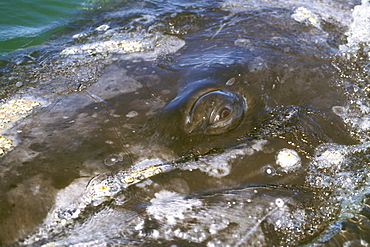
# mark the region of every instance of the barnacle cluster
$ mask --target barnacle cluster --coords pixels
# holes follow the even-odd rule
[[[138,183],[146,179],[163,172],[166,165],[152,164],[139,167],[134,167],[127,171],[121,170],[114,174],[109,175],[105,175],[99,176],[91,180],[89,184],[86,189],[85,194],[89,198],[88,201],[92,200],[91,201],[95,206],[114,197],[118,193],[130,185]]]
[[[1,135],[0,136],[0,157],[2,156],[13,148],[14,144],[13,145],[13,140],[10,138],[5,137]]]
[[[50,214],[49,219],[52,224],[59,225],[65,225],[71,223],[75,218],[81,217],[81,213],[86,209],[90,207],[97,207],[103,203],[111,200],[119,193],[129,186],[140,182],[155,175],[177,168],[177,164],[158,164],[158,159],[153,160],[147,160],[136,165],[129,170],[121,170],[108,174],[102,174],[92,179],[87,186],[84,193],[69,205],[57,208]]]
[[[136,183],[153,176],[162,172],[162,171],[159,167],[152,165],[151,166],[139,168],[127,173],[124,177],[121,178],[121,182],[127,184]]]
[[[6,130],[16,121],[23,117],[27,116],[32,112],[34,108],[41,105],[41,103],[37,101],[33,100],[29,98],[20,98],[18,99],[12,99],[0,105],[0,151],[0,156],[2,156],[13,149],[14,145],[14,141],[12,138],[3,136],[1,134]]]
[[[140,41],[132,40],[111,40],[107,41],[102,41],[94,43],[82,45],[83,46],[74,47],[70,47],[65,49],[60,53],[63,55],[86,54],[84,53],[91,54],[96,54],[113,52],[118,53],[122,53],[137,52],[142,51],[145,49],[144,44],[139,42]]]
[[[284,148],[279,151],[276,156],[276,164],[284,170],[287,170],[300,166],[301,162],[301,159],[299,155],[295,150]]]

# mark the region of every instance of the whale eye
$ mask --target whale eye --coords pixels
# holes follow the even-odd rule
[[[236,127],[241,122],[246,106],[244,99],[230,91],[222,90],[216,90],[203,95],[199,98],[196,101],[192,106],[186,118],[185,125],[185,129],[189,134],[196,133],[201,133],[209,135],[220,134],[228,131]]]
[[[228,106],[223,106],[217,113],[215,117],[212,122],[213,122],[213,123],[224,119],[231,115],[232,111],[232,107]]]

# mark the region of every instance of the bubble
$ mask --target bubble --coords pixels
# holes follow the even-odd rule
[[[285,205],[284,201],[280,198],[277,198],[275,201],[276,206],[280,208],[284,206]]]
[[[202,205],[201,201],[197,199],[186,199],[182,196],[174,192],[172,192],[165,190],[155,193],[155,198],[150,200],[151,204],[146,210],[148,214],[163,224],[171,225],[175,225],[179,221],[185,219],[185,213],[190,210],[194,208],[198,207]]]
[[[266,165],[268,166],[264,166],[262,169],[263,173],[269,176],[273,176],[277,173],[276,172],[275,168],[270,165]]]
[[[334,106],[333,105],[332,110],[336,115],[340,116],[344,116],[347,114],[347,110],[343,107],[341,106]]]

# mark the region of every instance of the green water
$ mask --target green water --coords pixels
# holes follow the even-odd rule
[[[78,12],[89,7],[88,0],[2,0],[0,3],[0,56],[4,55],[16,49],[36,45],[41,43],[53,33],[64,28],[74,17]]]

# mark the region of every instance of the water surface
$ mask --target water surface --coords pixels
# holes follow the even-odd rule
[[[75,0],[60,1],[26,0],[18,0],[14,1],[10,0],[6,0],[0,2],[0,14],[2,17],[0,24],[0,56],[17,49],[39,44],[47,39],[52,34],[62,29],[71,22],[75,14],[79,11],[88,7],[87,1]]]

